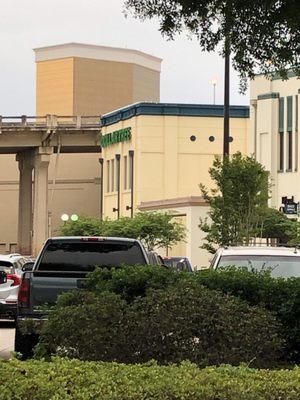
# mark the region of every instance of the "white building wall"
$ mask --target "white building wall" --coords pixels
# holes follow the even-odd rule
[[[282,204],[282,197],[294,197],[295,202],[300,201],[300,186],[299,153],[300,149],[298,136],[300,127],[299,125],[300,107],[300,80],[292,76],[286,81],[278,79],[269,80],[262,76],[257,76],[251,83],[251,88],[250,92],[251,98],[250,123],[249,154],[255,154],[256,159],[263,164],[270,173],[271,179],[271,187],[272,197],[270,201],[270,205],[278,210]],[[287,96],[293,96],[292,150],[293,148],[292,165],[292,170],[288,169],[288,138],[287,115]],[[283,170],[279,172],[279,98],[284,98],[284,149]]]

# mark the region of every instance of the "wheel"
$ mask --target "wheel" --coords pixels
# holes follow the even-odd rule
[[[15,352],[21,353],[22,355],[21,359],[24,360],[28,359],[33,357],[33,349],[38,342],[39,336],[40,335],[34,334],[23,334],[18,326],[18,324],[16,324],[15,335]]]

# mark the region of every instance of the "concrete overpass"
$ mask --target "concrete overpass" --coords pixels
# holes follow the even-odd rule
[[[18,231],[18,247],[20,252],[24,254],[37,254],[46,238],[51,234],[49,230],[51,217],[48,207],[48,168],[50,160],[50,156],[55,153],[100,153],[100,146],[101,128],[99,116],[58,116],[52,115],[28,117],[24,115],[17,117],[9,117],[0,116],[0,154],[16,154],[16,158],[19,168],[19,208]]]

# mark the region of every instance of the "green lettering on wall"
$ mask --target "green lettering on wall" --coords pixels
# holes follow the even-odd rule
[[[100,143],[101,147],[104,148],[114,144],[117,143],[131,140],[131,127],[127,127],[102,136]]]

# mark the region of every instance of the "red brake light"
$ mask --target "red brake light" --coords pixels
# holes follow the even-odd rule
[[[20,285],[21,281],[21,279],[18,275],[12,274],[7,274],[7,279],[9,280],[13,280],[13,284],[12,282],[11,286],[16,286]]]
[[[29,307],[30,297],[30,280],[27,278],[23,278],[21,281],[21,283],[18,294],[18,306],[27,308]]]

